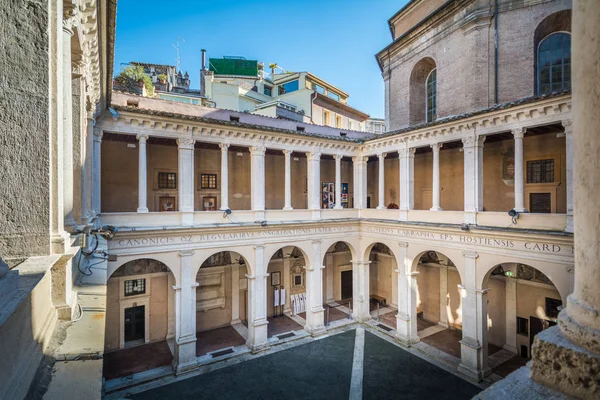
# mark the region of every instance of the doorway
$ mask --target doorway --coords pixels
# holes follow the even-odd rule
[[[137,307],[126,308],[124,311],[124,339],[125,343],[141,341],[143,343],[145,340],[145,306],[135,306]]]
[[[346,271],[342,271],[341,274],[341,298],[343,299],[347,299],[352,298],[353,281],[352,276],[352,270],[348,270]]]

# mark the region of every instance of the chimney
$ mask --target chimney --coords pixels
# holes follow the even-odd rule
[[[206,51],[205,49],[201,49],[202,57],[202,70],[206,70]]]
[[[205,49],[201,49],[202,57],[201,65],[200,78],[199,87],[200,85],[200,95],[204,97],[205,95],[205,85],[206,65],[206,51]]]

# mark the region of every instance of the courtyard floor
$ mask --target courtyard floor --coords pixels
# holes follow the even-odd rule
[[[459,400],[472,398],[481,388],[363,329],[358,328],[249,360],[244,362],[131,395],[125,397],[132,399],[186,399],[209,398],[213,400],[224,399],[348,399],[352,392],[353,398],[374,399],[423,399],[427,398]]]

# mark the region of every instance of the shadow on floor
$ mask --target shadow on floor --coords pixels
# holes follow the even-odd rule
[[[512,358],[501,364],[493,368],[492,372],[502,377],[506,377],[509,374],[526,365],[527,361],[528,360],[521,358],[518,354]]]
[[[103,377],[107,380],[123,377],[136,373],[160,367],[171,363],[173,357],[166,341],[160,341],[139,346],[120,350],[104,354],[103,363]]]
[[[247,342],[232,326],[228,326],[219,328],[203,332],[197,332],[196,351],[196,355],[201,356],[214,351],[221,349],[243,345]]]
[[[453,356],[460,359],[461,357],[461,349],[460,340],[462,340],[462,331],[455,329],[446,329],[429,336],[420,339],[421,341],[427,344]],[[492,344],[488,344],[488,356],[493,354],[501,350],[501,348]]]
[[[267,319],[269,323],[267,326],[267,332],[268,338],[282,333],[299,330],[303,329],[303,326],[299,324],[295,321],[285,315],[281,317],[268,317]]]

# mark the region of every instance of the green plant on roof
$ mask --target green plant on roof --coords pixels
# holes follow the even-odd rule
[[[164,84],[164,82],[165,84],[168,78],[166,74],[162,73],[157,76],[157,77],[160,82]]]
[[[122,69],[121,73],[114,80],[124,89],[130,91],[134,91],[139,87],[139,83],[143,83],[148,93],[148,95],[152,96],[154,90],[151,77],[145,73],[143,67],[139,65],[133,65]]]

